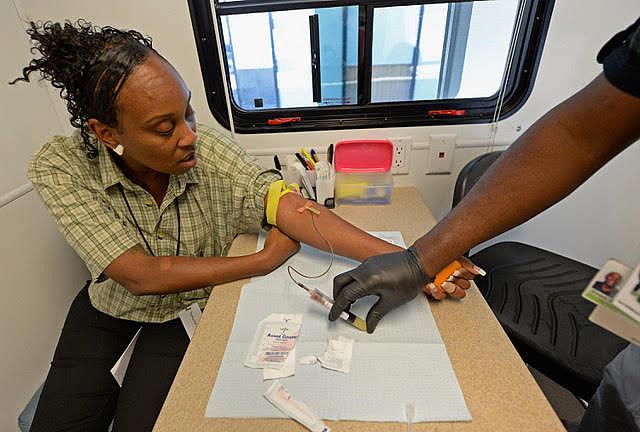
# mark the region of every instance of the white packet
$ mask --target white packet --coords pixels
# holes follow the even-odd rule
[[[285,414],[300,423],[313,432],[330,432],[330,430],[322,420],[318,417],[303,403],[293,398],[279,380],[273,383],[263,395],[268,401]]]
[[[289,354],[294,348],[301,329],[302,314],[280,314],[274,313],[261,321],[254,335],[254,337],[245,361],[245,366],[253,368],[265,368],[280,369],[284,366]]]
[[[320,357],[318,359],[322,367],[333,370],[345,373],[349,373],[351,364],[354,343],[354,339],[339,336],[337,337],[329,337],[324,354]]]

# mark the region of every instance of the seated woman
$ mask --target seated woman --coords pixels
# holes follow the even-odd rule
[[[277,227],[270,229],[263,251],[241,257],[225,257],[235,236],[264,224],[266,195],[271,184],[279,179],[279,173],[261,168],[240,147],[213,129],[196,123],[189,89],[176,70],[152,48],[151,41],[135,31],[93,27],[89,22],[31,24],[28,33],[40,58],[33,59],[18,80],[28,81],[35,71],[60,91],[77,131],[71,137],[54,137],[36,153],[27,174],[67,240],[85,263],[92,277],[71,304],[30,430],[105,430],[113,418],[115,431],[151,431],[189,341],[176,315],[195,301],[203,308],[214,285],[271,272],[299,249],[297,239],[323,249],[325,242],[313,226],[312,216],[296,211],[307,202],[293,192],[283,196],[277,205]],[[400,249],[354,227],[315,203],[317,228],[330,240],[336,253],[358,260]],[[139,328],[142,328],[121,389],[109,371]]]

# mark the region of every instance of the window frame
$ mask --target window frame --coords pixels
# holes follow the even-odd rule
[[[226,15],[314,8],[335,7],[359,5],[365,12],[364,67],[358,67],[358,104],[334,106],[266,109],[250,111],[238,107],[233,100],[231,88],[228,89],[232,106],[235,131],[243,134],[346,129],[486,123],[492,122],[499,97],[499,92],[489,97],[370,103],[371,89],[373,22],[374,9],[381,7],[445,3],[465,3],[469,0],[428,0],[424,1],[382,0],[238,0],[216,4],[217,25],[222,40],[223,36],[222,17]],[[513,115],[526,101],[532,90],[543,49],[555,0],[528,0],[523,16],[521,30],[516,41],[515,53],[505,89],[500,119]],[[208,105],[215,119],[226,129],[230,129],[225,93],[213,22],[212,0],[187,0],[189,8]],[[301,121],[269,126],[268,119],[300,117]],[[439,110],[464,110],[464,115],[431,115],[427,113]],[[227,82],[230,86],[229,72],[226,56],[223,57]]]

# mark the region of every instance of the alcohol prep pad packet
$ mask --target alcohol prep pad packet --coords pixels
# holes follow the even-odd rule
[[[245,360],[245,366],[252,368],[264,368],[281,369],[295,345],[300,333],[302,321],[302,314],[291,314],[273,313],[259,323],[254,336]]]

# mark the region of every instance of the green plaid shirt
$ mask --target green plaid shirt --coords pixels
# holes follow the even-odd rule
[[[212,287],[174,294],[136,296],[103,274],[106,267],[124,252],[139,244],[146,248],[119,190],[120,184],[147,241],[156,256],[175,256],[178,230],[176,201],[179,205],[181,232],[180,256],[225,256],[236,234],[259,228],[264,216],[264,198],[271,183],[279,178],[277,172],[263,169],[236,144],[213,129],[199,123],[197,150],[198,164],[186,173],[172,176],[162,204],[158,207],[150,193],[128,179],[116,165],[103,144],[95,142],[100,150],[97,158],[90,160],[78,132],[70,137],[55,136],[37,152],[29,166],[28,176],[56,222],[65,239],[84,261],[93,277],[88,292],[94,308],[117,318],[145,322],[164,322],[176,318],[179,311],[196,301],[204,308]]]

